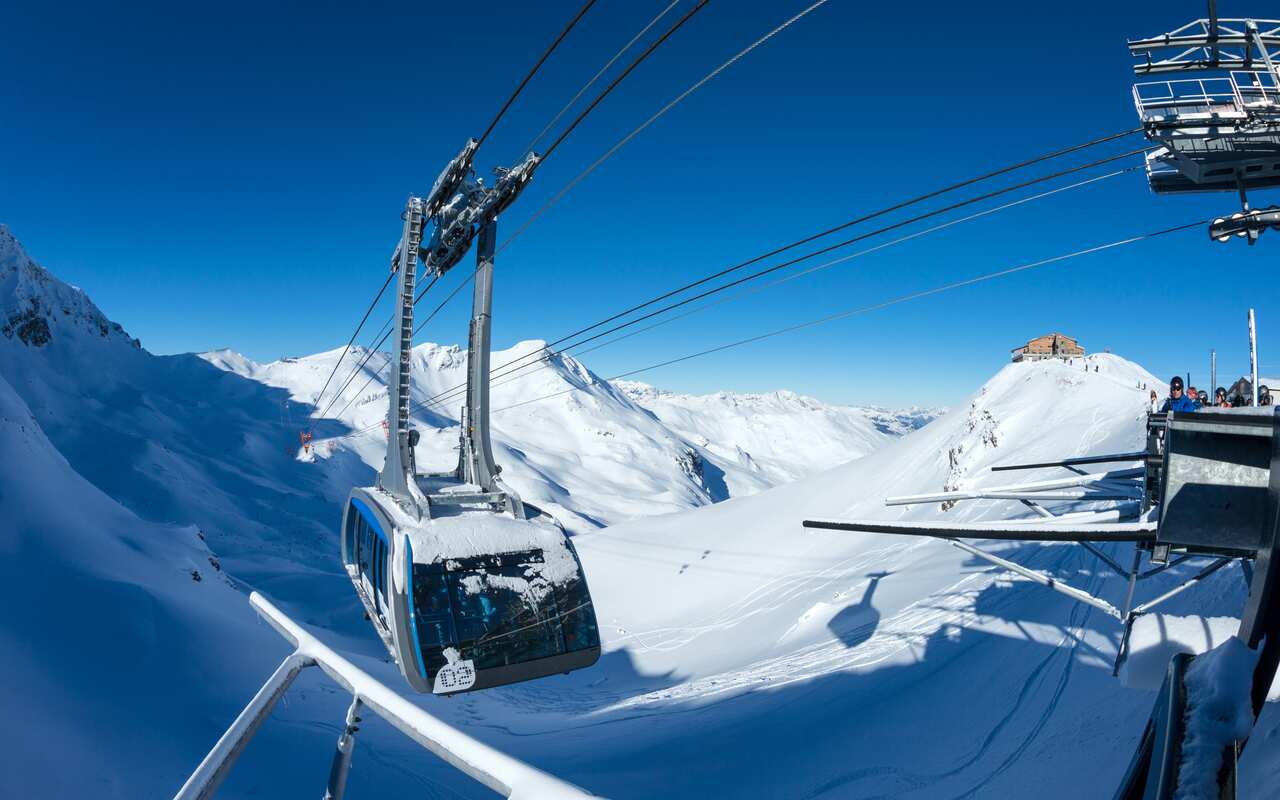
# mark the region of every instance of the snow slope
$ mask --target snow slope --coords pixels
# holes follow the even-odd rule
[[[45,437],[37,422],[7,382],[0,378],[0,497],[4,497],[4,522],[0,545],[0,645],[5,710],[22,733],[7,738],[0,777],[0,797],[133,797],[172,791],[176,765],[198,751],[203,741],[188,716],[194,708],[174,701],[193,688],[200,696],[198,717],[213,708],[224,713],[241,702],[248,685],[236,678],[245,668],[265,668],[258,651],[273,651],[265,631],[250,626],[248,610],[193,527],[145,523],[74,473]]]

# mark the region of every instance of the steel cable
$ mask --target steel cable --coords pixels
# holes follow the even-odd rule
[[[674,0],[662,10],[629,41],[591,77],[529,143],[525,149],[526,153],[533,152],[536,145],[547,133],[577,102],[582,96],[620,58],[655,25],[682,0]]]
[[[564,28],[526,75],[495,116],[478,141],[477,148],[482,145],[504,115],[542,65],[591,7],[595,4],[596,0],[587,0],[574,17]]]
[[[573,179],[529,218],[506,240],[499,246],[495,254],[500,253],[538,218],[559,201],[578,184],[644,130],[697,90],[758,47],[808,14],[825,4],[829,0],[819,0],[782,23],[743,49],[692,85],[616,143],[593,163]]]
[[[654,310],[573,343],[570,347],[577,347],[709,296],[868,238],[1016,190],[1132,156],[1146,151],[1142,148],[1051,173],[967,199],[902,220],[818,249],[803,255],[757,271]],[[635,311],[652,305],[659,300],[669,298],[687,289],[701,285],[794,247],[794,243],[719,271],[606,319],[580,329],[499,367],[491,373],[491,377],[501,377],[506,369],[517,366],[517,362],[527,362],[553,350],[556,346]],[[844,229],[859,221],[880,216],[882,212],[874,212],[851,222],[798,241],[804,243],[836,230]],[[428,403],[444,395],[462,389],[461,383],[423,402]],[[1036,163],[1040,158],[1027,163]]]
[[[332,369],[321,390],[312,401],[313,408],[318,406],[320,400],[330,384],[339,367],[345,358],[351,346],[389,285],[395,273],[391,272],[370,304]]]
[[[1205,225],[1209,220],[1200,220],[1193,222],[1127,238],[1057,256],[1028,263],[902,296],[871,305],[836,313],[798,324],[789,326],[625,372],[605,379],[610,382],[667,366],[834,321],[987,281],[1039,267]],[[494,409],[493,413],[503,411],[576,391],[576,387]]]
[[[561,144],[594,109],[624,80],[659,47],[694,16],[706,6],[710,0],[698,0],[697,4],[653,42],[636,58],[598,95],[588,105],[560,134],[542,155],[542,161],[548,159]]]

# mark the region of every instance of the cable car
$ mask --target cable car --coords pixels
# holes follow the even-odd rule
[[[567,535],[551,517],[535,510],[532,520],[486,513],[454,515],[415,522],[385,493],[371,486],[353,490],[343,518],[342,558],[370,620],[411,686],[419,692],[454,693],[528,680],[591,666],[601,653],[595,617],[580,561]]]
[[[518,167],[502,172],[492,189],[469,179],[473,139],[444,171],[426,200],[411,196],[404,214],[404,229],[391,263],[398,272],[395,371],[389,378],[386,459],[375,486],[353,488],[344,511],[340,538],[343,564],[373,626],[413,690],[441,694],[454,694],[539,678],[593,665],[601,653],[594,609],[581,563],[563,527],[551,516],[524,501],[499,476],[489,437],[489,372],[491,302],[497,213],[508,205],[530,177],[538,158],[532,154]],[[411,348],[415,286],[420,256],[427,272],[441,275],[459,261],[471,241],[479,237],[470,335],[466,402],[461,413],[459,466],[449,474],[418,474],[413,455],[419,432],[410,429]],[[425,223],[435,220],[432,240],[420,250]]]

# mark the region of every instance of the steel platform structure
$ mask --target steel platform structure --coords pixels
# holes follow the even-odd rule
[[[1255,407],[1150,416],[1147,425],[1148,450],[997,468],[1008,469],[1060,467],[1074,471],[1073,477],[991,488],[887,498],[886,505],[1016,498],[1037,512],[1035,517],[995,522],[963,523],[806,519],[806,528],[868,533],[886,533],[941,538],[975,556],[1101,610],[1125,626],[1113,671],[1124,661],[1134,620],[1238,560],[1249,586],[1237,637],[1259,654],[1249,690],[1256,719],[1280,665],[1280,409]],[[1168,800],[1177,787],[1182,713],[1186,704],[1182,683],[1189,657],[1181,656],[1171,664],[1166,683],[1131,766],[1116,796],[1117,800]],[[1042,572],[1022,566],[979,547],[964,539],[1077,543],[1128,583],[1123,609]],[[1137,583],[1195,558],[1204,565],[1191,577],[1144,603],[1134,604]],[[1042,503],[1062,499],[1078,503],[1103,502],[1112,507],[1053,515]],[[1132,542],[1136,547],[1128,569],[1095,545],[1099,542]],[[1141,466],[1087,474],[1077,465],[1140,461]],[[1234,782],[1234,762],[1219,779]],[[1060,497],[1065,487],[1076,489],[1070,498]],[[1151,561],[1149,569],[1141,569],[1143,555]]]
[[[1209,0],[1208,16],[1161,35],[1128,41],[1136,76],[1176,75],[1180,77],[1136,83],[1133,87],[1133,101],[1144,132],[1155,148],[1146,155],[1146,170],[1150,188],[1158,194],[1230,191],[1239,193],[1241,212],[1216,219],[1209,235],[1218,242],[1240,237],[1253,244],[1264,230],[1280,227],[1280,208],[1250,209],[1248,192],[1280,186],[1280,44],[1280,20],[1218,18],[1214,0]]]

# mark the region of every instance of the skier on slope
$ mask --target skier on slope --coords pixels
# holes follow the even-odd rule
[[[1196,404],[1183,394],[1184,386],[1182,378],[1176,375],[1170,381],[1169,390],[1169,396],[1161,408],[1161,413],[1172,411],[1181,412],[1196,412]]]

